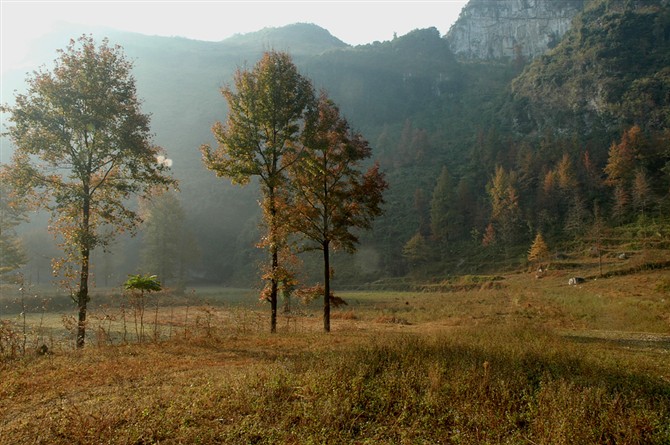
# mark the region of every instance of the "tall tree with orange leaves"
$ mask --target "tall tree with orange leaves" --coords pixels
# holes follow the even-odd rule
[[[291,195],[290,225],[293,230],[301,235],[305,243],[303,248],[323,251],[324,306],[323,319],[325,332],[330,331],[331,279],[330,248],[353,252],[359,239],[353,229],[369,229],[375,217],[382,214],[383,194],[388,185],[376,164],[363,171],[360,165],[371,156],[371,148],[361,134],[351,131],[347,121],[341,116],[338,107],[322,92],[315,111],[308,119],[302,142],[304,150],[288,170]]]

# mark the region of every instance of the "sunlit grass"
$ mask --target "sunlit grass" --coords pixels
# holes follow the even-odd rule
[[[490,326],[483,328],[459,328],[430,335],[390,332],[382,338],[372,331],[364,333],[259,335],[250,337],[193,338],[189,341],[92,349],[76,355],[62,354],[2,366],[4,379],[0,386],[0,407],[5,409],[1,437],[12,437],[12,443],[33,443],[39,436],[50,443],[225,443],[583,443],[664,444],[670,437],[670,375],[661,367],[648,366],[647,356],[603,347],[598,343],[577,343],[537,327]],[[29,407],[30,415],[21,414]]]

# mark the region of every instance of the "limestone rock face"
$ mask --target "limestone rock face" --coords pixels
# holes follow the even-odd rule
[[[543,53],[553,47],[570,28],[573,17],[583,9],[587,0],[471,0],[463,9],[459,18],[446,35],[453,53],[463,58],[487,60],[519,57],[532,58]]]

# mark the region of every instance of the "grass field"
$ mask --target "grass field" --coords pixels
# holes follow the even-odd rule
[[[290,313],[279,315],[277,334],[269,335],[269,311],[250,291],[238,289],[197,289],[183,297],[160,296],[160,306],[149,302],[144,315],[144,336],[139,344],[133,314],[112,291],[100,292],[89,317],[88,344],[84,351],[74,351],[66,320],[75,312],[53,294],[48,307],[33,304],[24,319],[17,309],[19,295],[5,296],[1,338],[4,358],[0,363],[0,444],[98,444],[284,443],[493,444],[670,444],[670,276],[667,269],[638,267],[645,264],[633,258],[624,262],[608,261],[606,278],[599,278],[594,263],[579,271],[590,278],[578,286],[566,285],[575,269],[556,263],[541,280],[526,272],[494,277],[459,277],[414,291],[350,291],[340,294],[349,304],[334,311],[331,334],[322,333],[319,303],[305,306],[294,303]],[[45,356],[34,353],[42,343],[50,348]]]

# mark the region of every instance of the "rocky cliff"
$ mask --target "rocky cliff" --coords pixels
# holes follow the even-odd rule
[[[555,46],[570,27],[573,17],[582,10],[587,0],[471,0],[462,11],[458,20],[451,28],[447,35],[451,50],[460,57],[486,60],[510,57],[515,58],[521,56],[532,58]]]

